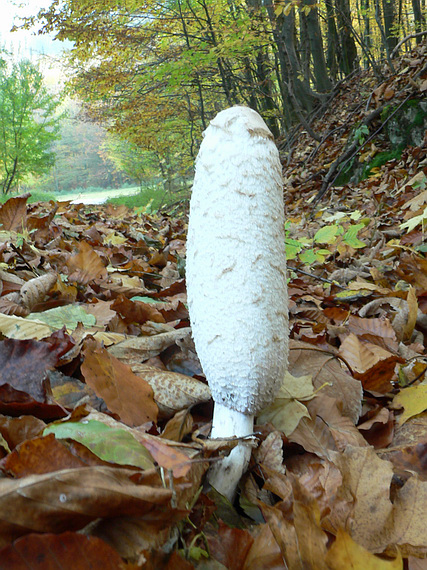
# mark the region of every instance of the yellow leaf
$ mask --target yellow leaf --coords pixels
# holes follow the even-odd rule
[[[399,425],[403,424],[410,418],[427,410],[427,384],[421,384],[421,385],[405,388],[394,397],[393,403],[393,407],[403,407],[404,411],[399,419]]]
[[[343,529],[338,529],[336,540],[326,555],[326,562],[331,570],[403,570],[403,563],[401,555],[399,551],[395,560],[384,560],[371,553],[363,547],[355,542]]]
[[[407,296],[408,310],[408,318],[403,330],[403,340],[410,341],[416,324],[418,311],[418,305],[416,293],[414,287],[410,286]]]
[[[113,231],[112,231],[104,237],[103,242],[106,245],[110,244],[111,245],[120,245],[127,242],[127,238],[126,238],[122,235]]]
[[[294,377],[288,372],[286,372],[282,385],[273,403],[262,411],[258,416],[258,423],[265,423],[270,422],[279,430],[288,436],[296,429],[301,418],[306,417],[311,418],[305,405],[301,403],[301,400],[305,401],[313,398],[315,394],[312,383],[311,375],[298,377]]]

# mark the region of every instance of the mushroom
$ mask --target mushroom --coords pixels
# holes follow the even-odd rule
[[[288,342],[288,311],[284,230],[284,209],[281,162],[272,134],[259,114],[247,107],[235,106],[219,113],[206,129],[196,162],[196,170],[191,200],[187,245],[186,277],[190,320],[197,353],[211,390],[214,402],[214,411],[211,438],[242,438],[228,456],[212,467],[208,476],[212,486],[232,501],[238,482],[249,464],[252,446],[243,438],[253,433],[255,414],[272,402],[282,381],[287,364]]]

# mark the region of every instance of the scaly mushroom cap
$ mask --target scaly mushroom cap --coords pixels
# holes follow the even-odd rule
[[[270,131],[258,113],[246,107],[233,107],[219,113],[206,129],[196,163],[196,171],[190,208],[190,218],[188,231],[186,272],[189,310],[195,346],[212,392],[214,401],[244,414],[254,415],[273,400],[283,378],[287,363],[288,341],[288,319],[282,174],[279,156]]]

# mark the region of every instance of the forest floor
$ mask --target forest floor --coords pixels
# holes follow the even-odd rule
[[[379,121],[403,101],[424,98],[426,83],[427,50],[425,43],[395,62],[396,70],[379,81],[366,71],[343,84],[328,112],[311,125],[324,141],[320,144],[304,131],[296,131],[292,147],[283,145],[289,267],[290,337],[289,371],[276,401],[257,418],[257,443],[234,505],[203,484],[208,466],[235,443],[208,439],[213,404],[191,341],[184,282],[186,216],[143,215],[125,207],[72,205],[68,202],[27,205],[25,197],[12,198],[1,207],[0,274],[2,289],[0,300],[0,570],[58,568],[67,569],[270,570],[427,569],[427,363],[425,345],[427,326],[427,265],[423,226],[427,217],[427,148],[424,142],[375,167],[366,179],[327,189],[324,181],[332,178],[334,164],[353,147],[365,162],[391,147]]]

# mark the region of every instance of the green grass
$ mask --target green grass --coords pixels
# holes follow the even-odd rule
[[[145,187],[138,193],[133,195],[114,198],[109,199],[107,203],[118,205],[124,205],[130,208],[144,208],[148,213],[157,211],[162,207],[167,207],[172,205],[184,198],[188,197],[189,192],[182,191],[178,193],[169,194],[154,187]]]
[[[37,191],[32,191],[30,196],[27,201],[27,203],[42,202],[57,201],[57,197],[53,193]],[[10,198],[15,197],[19,197],[19,194],[0,194],[0,203],[3,204]]]

